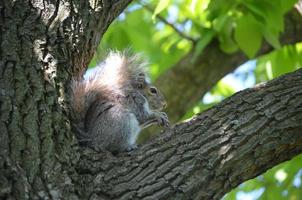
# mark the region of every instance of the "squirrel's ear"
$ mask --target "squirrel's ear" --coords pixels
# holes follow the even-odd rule
[[[137,82],[140,83],[145,83],[146,82],[146,78],[144,73],[139,73],[137,78],[136,79]]]
[[[134,83],[135,87],[139,89],[143,89],[145,87],[146,83],[146,78],[144,73],[142,73],[138,74],[138,76],[134,79]]]

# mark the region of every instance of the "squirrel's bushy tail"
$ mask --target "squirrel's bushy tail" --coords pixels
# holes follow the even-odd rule
[[[99,64],[89,72],[83,80],[72,80],[71,85],[71,105],[73,113],[73,117],[76,122],[83,122],[86,115],[87,111],[92,104],[98,99],[106,101],[114,101],[117,94],[118,95],[124,95],[129,92],[132,88],[131,84],[133,80],[137,78],[142,73],[146,74],[146,62],[138,55],[133,55],[129,56],[124,52],[110,52],[104,61]]]

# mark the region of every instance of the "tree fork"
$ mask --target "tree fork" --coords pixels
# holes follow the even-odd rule
[[[265,85],[239,93],[188,122],[177,125],[160,136],[141,146],[137,151],[121,154],[115,157],[107,152],[98,152],[88,149],[79,148],[70,129],[69,112],[66,91],[70,78],[82,75],[100,39],[113,19],[126,7],[130,0],[120,1],[97,0],[93,1],[44,1],[40,0],[24,1],[2,1],[0,5],[0,22],[1,26],[0,39],[1,46],[0,56],[0,199],[107,199],[118,198],[129,199],[194,198],[217,199],[244,180],[255,176],[278,163],[289,159],[301,152],[301,70],[282,77]]]

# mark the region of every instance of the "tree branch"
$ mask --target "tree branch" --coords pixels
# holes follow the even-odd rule
[[[82,151],[76,171],[81,175],[80,187],[84,198],[88,197],[115,199],[219,199],[227,192],[239,184],[264,172],[278,163],[288,160],[302,151],[302,69],[264,84],[239,92],[221,103],[187,122],[178,124],[158,137],[141,146],[137,151],[120,154],[116,157],[105,153],[96,153],[89,150]]]
[[[208,91],[223,77],[248,60],[248,59],[243,53],[239,52],[230,55],[225,53],[220,50],[218,41],[212,41],[197,58],[195,62],[192,62],[194,53],[194,48],[168,71],[159,77],[155,84],[158,85],[167,98],[168,104],[167,112],[170,118],[174,122],[178,120],[191,108],[197,103],[204,94]],[[301,41],[302,29],[302,16],[295,10],[293,10],[285,16],[285,30],[280,39],[282,44],[292,44]],[[258,55],[263,55],[274,49],[266,43],[264,43]],[[186,77],[182,75],[186,73]]]

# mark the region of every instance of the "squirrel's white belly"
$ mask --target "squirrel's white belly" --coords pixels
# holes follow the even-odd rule
[[[130,121],[131,133],[129,139],[129,144],[132,145],[136,143],[136,140],[138,135],[141,130],[140,125],[139,127],[139,123],[136,117],[132,112],[129,116],[130,118],[129,123]]]

